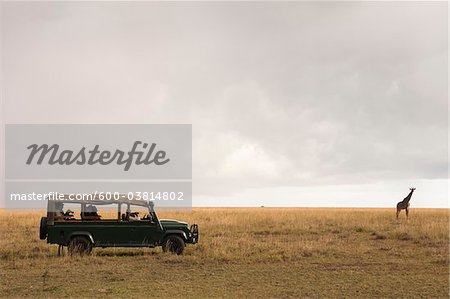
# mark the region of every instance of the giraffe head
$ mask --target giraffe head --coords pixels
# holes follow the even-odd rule
[[[412,191],[416,190],[416,188],[411,187],[410,190]]]

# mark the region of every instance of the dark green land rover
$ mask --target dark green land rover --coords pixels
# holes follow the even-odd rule
[[[162,246],[163,251],[180,254],[184,251],[186,244],[197,244],[199,235],[198,225],[194,224],[189,227],[187,223],[175,220],[158,219],[152,202],[141,200],[130,200],[122,196],[118,199],[108,200],[101,200],[96,198],[86,201],[70,200],[67,195],[61,200],[48,200],[47,217],[42,217],[40,223],[40,239],[47,239],[47,243],[59,245],[58,254],[62,254],[66,246],[70,254],[89,254],[93,247],[153,247]],[[108,214],[116,216],[105,219],[98,213],[97,206],[106,206],[111,207],[116,206],[117,214],[113,212]],[[72,210],[63,210],[65,204],[79,206],[80,218],[76,218]],[[138,212],[133,212],[135,208],[145,209],[145,215],[141,218]],[[123,214],[121,208],[127,207]]]

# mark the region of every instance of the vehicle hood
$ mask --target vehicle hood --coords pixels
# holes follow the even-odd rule
[[[180,221],[171,219],[161,219],[159,220],[161,224],[164,229],[173,228],[187,227],[188,226],[187,222]]]

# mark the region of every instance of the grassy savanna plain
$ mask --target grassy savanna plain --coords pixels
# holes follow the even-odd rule
[[[182,256],[161,253],[161,248],[95,249],[90,257],[57,257],[57,245],[49,245],[38,239],[39,219],[44,212],[0,212],[0,296],[8,298],[31,297],[123,297],[144,295],[163,298],[181,297],[194,298],[244,298],[334,297],[449,298],[449,211],[445,209],[412,209],[410,222],[405,221],[405,214],[396,222],[394,209],[312,209],[290,208],[198,208],[188,212],[159,213],[160,218],[170,218],[198,223],[200,227],[200,244],[189,246]]]

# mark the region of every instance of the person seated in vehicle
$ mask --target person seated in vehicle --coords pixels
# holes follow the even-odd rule
[[[64,213],[64,219],[67,220],[75,220],[74,213],[75,212],[69,209]]]
[[[141,219],[139,215],[139,212],[132,212],[130,213],[129,214],[129,221],[140,221]]]
[[[150,215],[152,214],[145,214],[141,219],[141,220],[148,221],[153,223],[154,221],[152,216]]]
[[[97,207],[91,204],[86,207],[84,212],[82,213],[81,214],[82,219],[89,220],[100,220],[101,218],[101,216],[96,212],[98,212]]]

